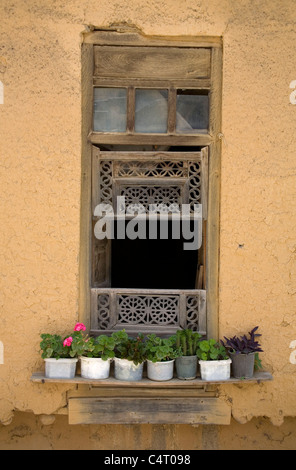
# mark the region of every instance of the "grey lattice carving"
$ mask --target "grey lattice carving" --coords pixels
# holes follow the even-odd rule
[[[157,327],[157,332],[172,333],[179,328],[189,328],[204,334],[206,330],[206,299],[204,290],[179,291],[175,290],[140,290],[134,289],[130,291],[127,289],[103,288],[94,288],[92,291],[92,297],[96,306],[95,319],[93,326],[93,331],[104,330],[114,331],[114,329],[125,328],[138,332],[142,331],[145,332],[150,331]]]
[[[100,201],[101,203],[110,204],[112,205],[112,195],[113,173],[113,166],[112,161],[101,161],[100,164],[100,196],[101,194]]]
[[[107,294],[100,294],[102,295],[98,295],[97,300],[97,315],[98,327],[103,330],[108,329],[108,328],[110,324],[110,296]]]
[[[179,296],[159,296],[127,295],[120,295],[117,300],[118,322],[119,323],[150,325],[154,324],[159,325],[176,325],[179,321]]]
[[[125,196],[125,202],[127,209],[129,206],[129,212],[134,210],[134,205],[138,206],[142,206],[146,211],[151,210],[151,206],[160,205],[160,204],[164,205],[168,207],[171,205],[176,205],[180,207],[182,203],[182,192],[180,186],[162,186],[142,185],[140,186],[121,186],[120,191],[120,196]]]
[[[127,161],[125,162],[115,162],[115,177],[153,177],[157,178],[188,177],[188,161]]]
[[[187,296],[186,299],[186,319],[187,327],[193,330],[198,330],[199,324],[199,297],[200,296],[197,295],[193,296]]]
[[[124,185],[120,183],[120,192],[116,195],[125,196],[127,205],[138,204],[142,204],[147,211],[150,204],[165,204],[163,205],[178,204],[179,208],[183,204],[189,203],[192,211],[194,210],[194,204],[200,204],[202,196],[201,191],[201,164],[197,161],[177,160],[167,161],[122,161],[102,160],[100,163],[100,202],[112,205],[113,199],[113,192],[114,178],[123,178],[127,179],[131,178],[155,178],[155,183],[158,178],[165,178],[178,181],[179,186],[166,184],[144,185],[142,183],[137,185]],[[189,184],[189,193],[186,200],[182,200],[181,182],[187,179]]]
[[[189,200],[191,211],[195,210],[194,209],[194,204],[200,204],[201,202],[201,172],[200,163],[198,162],[190,162],[189,165]]]

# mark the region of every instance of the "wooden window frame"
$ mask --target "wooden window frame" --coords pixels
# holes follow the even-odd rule
[[[144,145],[179,145],[208,147],[209,155],[209,179],[207,236],[206,253],[207,262],[206,277],[207,303],[207,337],[219,338],[218,317],[219,303],[218,292],[219,270],[219,241],[220,169],[221,140],[219,135],[221,131],[222,62],[222,38],[210,37],[188,37],[177,38],[147,37],[134,32],[124,32],[99,30],[84,34],[82,46],[82,163],[81,220],[80,246],[79,297],[79,317],[87,326],[90,331],[90,321],[91,299],[90,293],[91,283],[91,245],[92,225],[91,202],[91,161],[92,145],[97,144],[111,144],[124,145],[140,143]],[[117,46],[124,47],[169,48],[176,48],[180,52],[189,49],[207,48],[210,52],[210,77],[204,77],[196,79],[187,78],[183,81],[180,77],[176,80],[161,79],[154,82],[149,81],[149,85],[154,88],[159,86],[178,87],[209,89],[210,97],[210,117],[208,134],[175,134],[170,126],[168,134],[164,135],[152,134],[133,134],[133,123],[129,123],[128,132],[123,135],[103,133],[94,133],[92,129],[93,113],[93,86],[97,85],[116,86],[123,83],[118,77],[104,77],[98,81],[94,76],[94,48],[104,46]],[[135,86],[148,86],[148,81],[142,78],[136,83],[132,78],[127,78],[126,85],[130,86],[133,82]],[[134,105],[130,98],[130,106]]]

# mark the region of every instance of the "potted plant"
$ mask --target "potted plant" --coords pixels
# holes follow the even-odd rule
[[[175,359],[176,365],[177,378],[184,380],[194,379],[197,374],[197,355],[198,343],[201,338],[200,334],[189,329],[185,329],[183,330],[178,330],[176,333],[176,345],[178,350],[180,350],[181,355]]]
[[[42,352],[41,356],[45,362],[45,377],[50,378],[74,379],[76,372],[76,367],[78,359],[77,349],[74,347],[77,337],[80,336],[79,324],[75,325],[74,332],[63,338],[59,335],[55,334],[41,334],[40,348]],[[78,328],[78,332],[76,328]]]
[[[225,338],[225,344],[222,340],[221,342],[227,349],[232,360],[232,375],[236,378],[249,378],[253,376],[255,367],[255,363],[260,364],[258,356],[259,352],[263,352],[260,343],[255,339],[263,335],[256,333],[259,327],[257,326],[248,333],[249,336],[245,335],[240,337],[234,336],[230,338],[223,337]]]
[[[228,355],[226,348],[219,342],[214,339],[210,339],[208,340],[204,340],[199,342],[198,346],[197,355],[199,359],[201,378],[202,380],[213,381],[228,380],[230,377],[230,372],[231,360]]]
[[[81,338],[79,342],[82,350],[80,355],[81,371],[81,377],[89,379],[105,379],[109,377],[110,373],[110,366],[115,354],[114,350],[115,346],[115,340],[111,337],[105,335],[101,335],[97,337]]]
[[[138,334],[136,338],[130,337],[124,330],[112,333],[112,337],[115,342],[114,373],[115,379],[126,381],[141,381],[143,374],[143,366],[146,359],[144,335]]]
[[[165,381],[169,380],[173,378],[174,365],[175,359],[180,353],[176,346],[176,337],[175,335],[168,338],[163,338],[159,337],[154,334],[151,334],[147,336],[146,348],[147,360],[147,375],[150,380],[159,381]]]

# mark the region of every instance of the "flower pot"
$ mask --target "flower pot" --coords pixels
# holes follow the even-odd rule
[[[109,377],[110,373],[110,367],[111,359],[105,360],[99,358],[87,357],[84,356],[80,357],[81,369],[81,377],[89,379],[105,379]]]
[[[144,363],[141,363],[137,365],[135,365],[133,361],[130,361],[126,359],[115,358],[114,361],[115,366],[114,369],[114,375],[116,379],[124,381],[139,381],[142,379],[143,373],[143,367]]]
[[[227,380],[230,378],[231,358],[226,360],[216,360],[211,361],[211,360],[207,361],[199,360],[200,367],[201,377],[202,380],[213,381]]]
[[[255,353],[243,354],[230,353],[230,356],[232,360],[232,375],[236,378],[248,378],[252,377],[254,373]]]
[[[177,377],[182,380],[186,380],[195,379],[197,374],[197,357],[196,355],[194,356],[183,356],[176,358],[176,367]]]
[[[147,376],[150,380],[159,381],[167,381],[172,379],[173,377],[174,365],[175,360],[166,361],[162,362],[153,362],[149,360],[147,362]]]
[[[78,360],[77,358],[61,358],[59,359],[51,358],[44,359],[45,363],[45,377],[48,378],[74,379],[76,372],[76,367]]]

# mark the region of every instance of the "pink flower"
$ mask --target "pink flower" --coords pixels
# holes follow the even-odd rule
[[[64,347],[69,346],[71,346],[73,339],[72,337],[69,337],[65,339],[63,343],[63,345]]]
[[[74,331],[78,332],[81,331],[85,331],[86,329],[85,325],[82,323],[77,323],[75,326]]]

